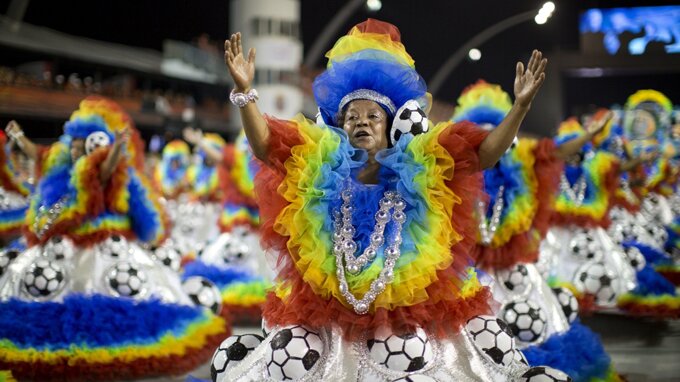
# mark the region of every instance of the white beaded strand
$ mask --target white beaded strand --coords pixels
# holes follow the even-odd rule
[[[394,191],[386,191],[379,203],[380,207],[375,216],[376,221],[374,230],[370,237],[370,243],[364,250],[360,256],[355,257],[358,246],[353,237],[357,230],[352,224],[352,213],[354,209],[350,204],[352,196],[351,191],[345,189],[341,194],[343,202],[339,212],[335,210],[334,217],[333,252],[336,258],[336,270],[339,283],[339,290],[345,299],[354,309],[357,314],[366,314],[371,304],[393,279],[395,265],[401,254],[400,250],[402,225],[406,221],[405,208],[405,203],[399,194]],[[364,266],[375,258],[379,249],[385,242],[385,227],[391,221],[395,222],[395,235],[391,242],[386,246],[384,266],[377,278],[371,282],[368,292],[360,299],[356,298],[349,290],[345,272],[355,275],[361,272]]]

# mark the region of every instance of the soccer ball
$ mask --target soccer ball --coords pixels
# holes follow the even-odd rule
[[[125,237],[115,234],[107,238],[104,242],[100,244],[100,249],[103,253],[112,258],[117,259],[124,259],[127,257],[130,250],[129,245]]]
[[[579,232],[574,236],[570,242],[570,247],[572,255],[580,259],[585,260],[600,260],[603,255],[600,247],[588,233]]]
[[[393,382],[437,382],[436,380],[428,376],[420,374],[412,374],[392,381]]]
[[[276,380],[294,380],[302,377],[314,366],[324,353],[324,344],[319,334],[304,326],[297,325],[285,327],[275,333],[266,350],[265,359],[267,366],[268,376]]]
[[[668,232],[662,227],[655,224],[651,224],[646,227],[646,230],[649,235],[656,243],[660,243],[662,246],[667,241],[668,237]]]
[[[215,314],[219,314],[222,308],[221,294],[218,288],[209,280],[201,276],[193,276],[188,278],[183,282],[182,287],[195,305],[204,307],[210,310]]]
[[[426,132],[429,130],[428,119],[424,111],[420,107],[416,100],[409,100],[397,110],[390,131],[390,141],[392,145],[395,145],[398,140],[404,135],[408,134],[415,135]]]
[[[570,323],[576,319],[578,315],[578,302],[576,298],[572,292],[568,289],[563,287],[552,288],[557,300],[560,305],[563,312]]]
[[[624,251],[629,264],[637,271],[641,271],[646,265],[646,261],[644,256],[638,248],[633,246],[625,246]]]
[[[51,259],[55,260],[60,261],[72,258],[75,252],[75,248],[73,242],[66,237],[58,236],[53,236],[44,246],[43,251],[43,255]]]
[[[148,280],[147,274],[135,264],[125,261],[121,261],[110,267],[106,275],[106,282],[109,288],[115,295],[125,297],[140,297],[145,294]]]
[[[596,303],[600,305],[610,304],[616,301],[619,278],[612,270],[606,268],[604,264],[599,262],[585,264],[577,270],[574,284],[577,289],[584,292],[595,296]]]
[[[65,286],[65,271],[58,263],[50,261],[46,259],[40,259],[31,265],[25,273],[23,279],[23,286],[26,292],[32,297],[42,299],[47,298],[55,294]]]
[[[526,292],[530,284],[530,280],[528,276],[528,271],[525,265],[521,264],[518,264],[514,267],[501,270],[497,273],[498,278],[502,285],[510,291],[516,293],[522,293]]]
[[[254,334],[246,334],[244,335],[238,335],[230,336],[222,342],[214,354],[212,359],[210,368],[212,381],[214,382],[229,369],[241,361],[260,344],[264,340],[261,336]]]
[[[11,262],[18,257],[19,251],[11,249],[5,249],[0,252],[0,278],[8,268]]]
[[[181,256],[179,252],[172,246],[167,244],[161,246],[154,249],[151,257],[156,261],[161,264],[167,267],[176,272],[179,271],[181,263]]]
[[[467,322],[466,327],[467,332],[472,336],[473,342],[478,349],[496,364],[507,366],[513,362],[515,355],[515,345],[513,335],[507,324],[504,321],[493,316],[483,315],[473,317]]]
[[[547,325],[547,319],[543,310],[535,303],[529,300],[517,300],[509,303],[505,305],[501,313],[501,317],[508,325],[515,337],[524,342],[533,342],[539,339],[545,330]]]
[[[415,332],[398,335],[394,333],[387,327],[382,327],[375,331],[374,338],[367,340],[368,349],[372,359],[379,364],[384,366],[392,370],[410,372],[420,370],[433,361],[434,357],[432,346],[425,332],[422,328],[418,327]]]
[[[97,149],[101,147],[105,147],[111,145],[111,138],[105,133],[101,131],[97,131],[88,135],[85,142],[85,146],[86,154],[88,155]]]
[[[545,366],[540,366],[538,367],[533,367],[526,372],[522,376],[522,381],[529,382],[571,382],[572,380],[568,375],[561,371]]]

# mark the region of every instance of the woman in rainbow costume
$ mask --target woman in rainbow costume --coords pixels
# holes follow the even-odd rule
[[[544,78],[545,59],[535,50],[526,69],[518,62],[514,106],[497,129],[489,134],[470,123],[430,125],[425,113],[429,103],[425,84],[400,40],[400,33],[394,25],[371,19],[354,27],[328,52],[329,66],[314,82],[314,94],[321,113],[316,122],[300,117],[287,121],[261,116],[256,104],[257,92],[250,87],[254,76],[255,51],[243,54],[239,33],[225,43],[225,60],[236,85],[229,99],[240,108],[241,118],[254,156],[261,162],[255,185],[262,222],[263,245],[278,254],[277,285],[268,295],[264,311],[266,338],[239,362],[233,360],[229,349],[244,339],[229,337],[216,351],[212,364],[214,381],[275,381],[279,380],[368,381],[416,380],[429,381],[478,380],[518,380],[543,373],[558,376],[556,380],[568,380],[565,374],[550,368],[528,368],[505,324],[489,314],[490,291],[479,283],[469,257],[475,239],[473,207],[481,190],[481,169],[493,166],[510,144]]]
[[[575,381],[620,380],[611,367],[609,358],[596,335],[577,321],[578,307],[575,296],[566,288],[550,288],[533,263],[538,259],[539,246],[548,229],[559,179],[554,176],[562,171],[563,159],[579,151],[585,138],[557,148],[552,139],[537,139],[522,138],[513,143],[494,167],[484,170],[485,196],[478,202],[479,234],[474,254],[478,267],[490,274],[494,282],[491,287],[495,299],[502,304],[497,315],[509,325],[515,336],[517,346],[522,349],[530,365],[547,365],[566,372]],[[512,106],[510,96],[497,85],[489,84],[481,80],[466,89],[459,97],[452,122],[469,121],[492,130],[500,123]],[[592,131],[598,131],[607,122],[604,118],[595,122]]]
[[[7,136],[0,130],[0,248],[8,244],[14,239],[20,236],[22,228],[24,224],[25,216],[29,204],[28,197],[32,189],[32,185],[29,181],[28,177],[23,176],[20,166],[14,159],[12,153],[12,146],[16,144],[16,139],[12,139],[8,144]],[[11,121],[10,125],[17,122]]]
[[[222,302],[233,321],[243,323],[259,323],[267,289],[271,286],[273,275],[265,259],[264,253],[259,243],[260,239],[257,229],[259,225],[259,216],[254,196],[254,175],[256,169],[245,135],[242,131],[233,144],[225,144],[222,150],[217,150],[204,140],[200,131],[188,129],[184,132],[185,138],[205,152],[212,162],[216,164],[222,196],[222,210],[217,224],[221,233],[219,237],[212,240],[199,252],[199,257],[185,266],[184,277],[199,276],[208,278],[218,286],[223,298]]]
[[[606,230],[610,225],[609,211],[613,207],[612,196],[618,186],[619,172],[622,167],[628,170],[629,163],[622,164],[615,155],[601,150],[594,150],[591,140],[595,134],[584,129],[576,119],[572,117],[562,123],[557,130],[556,144],[560,146],[585,137],[588,142],[579,153],[566,159],[564,169],[559,175],[559,192],[555,202],[554,213],[551,219],[551,228],[542,244],[539,265],[547,272],[543,274],[551,284],[567,286],[576,294],[582,311],[597,309],[615,308],[619,297],[634,289],[635,285],[635,269],[630,265],[622,248],[613,240]]]
[[[186,173],[190,163],[191,157],[189,146],[183,140],[173,140],[163,148],[160,162],[156,166],[154,170],[154,177],[155,187],[164,198],[169,201],[179,199],[186,195],[188,188]]]
[[[652,160],[647,161],[640,166],[641,176],[637,182],[640,186],[638,208],[618,217],[619,227],[617,234],[625,241],[639,249],[647,265],[645,270],[650,297],[645,298],[640,295],[627,297],[625,302],[634,312],[673,317],[678,317],[680,308],[673,285],[656,280],[658,275],[652,270],[660,273],[671,282],[677,284],[680,267],[669,254],[677,249],[678,217],[674,215],[670,198],[674,195],[676,167],[671,164],[674,150],[670,132],[670,102],[662,93],[652,90],[640,90],[629,97],[623,122],[622,134],[625,142],[625,153],[649,156]],[[633,212],[635,217],[629,217]]]
[[[114,380],[186,373],[204,362],[224,332],[224,320],[206,309],[196,307],[191,297],[184,292],[178,276],[134,242],[155,243],[163,240],[167,229],[164,215],[147,179],[141,174],[138,159],[142,153],[131,140],[132,128],[130,118],[115,104],[103,98],[87,98],[66,122],[61,140],[47,148],[41,148],[17,132],[17,125],[7,133],[18,138],[25,153],[36,158],[37,171],[41,176],[27,213],[25,234],[30,247],[13,260],[0,280],[0,369],[10,369],[17,378],[35,380]]]
[[[675,287],[654,269],[653,262],[662,259],[671,259],[664,253],[663,246],[666,238],[658,239],[659,232],[664,235],[665,231],[646,221],[645,217],[640,213],[641,209],[644,182],[640,175],[640,171],[645,164],[654,160],[656,155],[650,153],[635,155],[629,149],[628,140],[624,137],[622,125],[623,118],[618,117],[601,132],[592,139],[595,149],[615,154],[621,163],[625,163],[628,170],[621,172],[616,189],[611,196],[612,207],[609,213],[611,224],[608,229],[609,234],[616,244],[622,246],[625,254],[625,260],[636,270],[635,288],[628,293],[618,297],[617,306],[630,314],[650,316],[659,318],[678,317],[678,309],[680,301],[676,295]],[[595,114],[596,118],[608,111],[602,109]]]

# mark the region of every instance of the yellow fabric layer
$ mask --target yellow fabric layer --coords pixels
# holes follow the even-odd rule
[[[404,45],[400,42],[393,41],[388,34],[366,33],[362,33],[358,28],[354,27],[349,34],[340,38],[335,44],[333,48],[326,53],[326,56],[329,60],[327,66],[329,69],[335,61],[340,61],[362,50],[375,50],[387,52],[400,63],[407,65],[413,68],[415,65],[413,58],[406,52]]]

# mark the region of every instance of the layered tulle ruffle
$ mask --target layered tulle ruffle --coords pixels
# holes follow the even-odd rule
[[[416,325],[433,328],[435,332],[460,325],[470,316],[487,310],[488,290],[480,285],[474,273],[467,270],[470,261],[467,254],[473,244],[472,203],[479,191],[480,180],[475,152],[485,133],[467,124],[435,127],[430,133],[419,136],[410,141],[400,141],[396,148],[381,153],[376,157],[386,172],[381,179],[397,179],[390,185],[398,190],[409,207],[406,211],[408,218],[403,230],[402,256],[395,267],[394,280],[376,300],[369,315],[358,316],[346,305],[338,287],[331,237],[333,226],[331,210],[339,205],[341,191],[351,174],[363,164],[342,133],[314,125],[303,119],[284,121],[268,119],[272,136],[268,161],[256,178],[263,227],[262,232],[264,245],[280,251],[278,262],[280,268],[278,293],[269,293],[264,315],[271,324],[303,323],[313,326],[323,326],[333,322],[339,323],[350,336],[384,324],[395,326]],[[376,261],[359,275],[347,277],[350,289],[355,295],[362,296],[382,267],[382,252]],[[355,204],[355,212],[371,208]],[[364,203],[378,202],[370,196]],[[362,194],[362,187],[356,184],[358,195]]]

